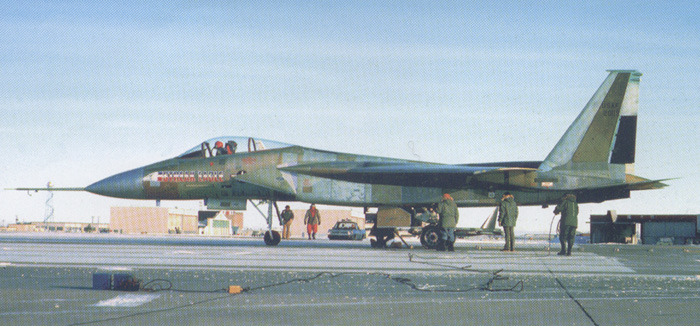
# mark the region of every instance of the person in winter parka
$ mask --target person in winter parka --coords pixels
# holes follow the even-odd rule
[[[281,214],[281,218],[283,225],[283,233],[282,238],[285,239],[290,239],[291,231],[291,225],[294,218],[294,214],[289,205],[286,205],[285,209]]]
[[[449,194],[445,193],[442,200],[438,205],[439,224],[443,229],[441,238],[438,242],[437,251],[444,251],[446,247],[450,251],[454,251],[454,245],[455,239],[454,232],[459,219],[459,215],[458,208],[453,199]]]
[[[577,218],[579,210],[576,197],[574,194],[567,194],[562,197],[561,203],[557,205],[554,211],[555,216],[561,212],[560,227],[560,231],[559,235],[561,246],[561,251],[557,254],[570,256],[574,241],[578,222]]]
[[[514,229],[518,216],[518,208],[513,195],[506,191],[503,196],[499,208],[498,219],[499,225],[503,227],[505,235],[505,245],[502,251],[514,251]]]

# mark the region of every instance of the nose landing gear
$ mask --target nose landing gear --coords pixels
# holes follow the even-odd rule
[[[260,214],[266,217],[266,219],[268,226],[268,231],[265,232],[263,239],[265,244],[269,246],[275,246],[279,244],[281,240],[281,236],[279,232],[272,229],[272,209],[274,205],[276,211],[278,220],[280,220],[280,224],[282,224],[279,210],[276,201],[272,200],[265,201],[268,205],[268,210],[267,214],[263,213],[258,206],[251,199],[250,201]]]

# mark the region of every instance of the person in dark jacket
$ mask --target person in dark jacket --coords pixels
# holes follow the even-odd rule
[[[290,237],[290,231],[292,222],[294,218],[294,214],[291,209],[289,205],[286,205],[285,209],[281,214],[281,219],[283,223],[283,239],[289,239]]]
[[[514,229],[518,216],[518,208],[513,195],[506,191],[503,196],[499,208],[498,221],[499,225],[503,227],[505,235],[505,245],[502,251],[514,251]]]
[[[446,248],[450,251],[454,251],[454,245],[455,239],[454,232],[459,219],[459,215],[458,208],[453,199],[449,194],[445,193],[442,200],[438,205],[439,224],[443,229],[441,238],[438,242],[437,251],[444,251]]]
[[[318,227],[321,223],[321,217],[320,213],[316,208],[315,204],[311,204],[310,209],[306,212],[304,220],[304,224],[307,225],[307,229],[309,240],[316,239],[316,234],[318,231]]]
[[[577,217],[579,210],[575,194],[566,194],[562,199],[561,203],[557,205],[554,211],[555,216],[561,212],[560,227],[560,231],[559,235],[561,246],[561,251],[557,254],[570,256],[575,239],[576,229],[578,224]]]

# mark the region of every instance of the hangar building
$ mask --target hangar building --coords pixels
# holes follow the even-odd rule
[[[226,232],[219,229],[226,223],[216,216],[219,211],[201,211],[160,207],[111,207],[110,214],[110,229],[117,233],[136,234],[177,234],[181,233],[188,234],[225,235],[229,235],[234,232]],[[222,211],[224,218],[229,220],[228,229],[243,229],[243,212]]]
[[[673,244],[680,245],[685,244],[700,243],[700,215],[619,215],[610,210],[606,215],[590,215],[591,229],[591,243],[637,243],[640,239],[642,244]]]

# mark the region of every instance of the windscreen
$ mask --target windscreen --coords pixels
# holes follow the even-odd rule
[[[225,136],[207,140],[177,156],[179,158],[194,158],[211,157],[223,155],[230,155],[238,153],[245,153],[282,148],[294,146],[289,144],[268,140],[249,137]]]

